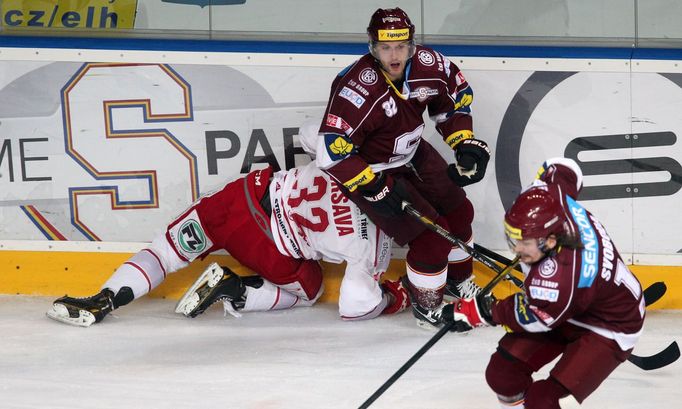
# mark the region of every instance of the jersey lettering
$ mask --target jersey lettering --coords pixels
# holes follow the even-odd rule
[[[582,261],[580,277],[578,288],[583,288],[590,287],[593,283],[597,273],[598,263],[599,245],[597,241],[596,233],[587,216],[586,210],[574,200],[568,196],[566,196],[568,206],[573,219],[578,226],[581,239],[584,246],[582,253]]]

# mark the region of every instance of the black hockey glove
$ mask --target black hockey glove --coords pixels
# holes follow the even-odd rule
[[[456,323],[451,327],[451,331],[460,332],[468,331],[475,327],[494,326],[495,324],[492,319],[492,306],[495,299],[492,296],[487,295],[483,296],[478,296],[474,298],[463,298],[442,307],[441,320],[445,323],[454,321]]]
[[[490,150],[484,141],[476,139],[467,139],[456,145],[454,152],[455,154],[456,164],[449,165],[448,170],[448,175],[458,186],[463,187],[477,182],[483,179],[490,156]]]
[[[395,179],[391,176],[380,172],[373,181],[366,185],[358,187],[359,191],[372,206],[376,212],[385,217],[393,217],[399,215],[403,212],[402,207],[402,201],[410,201],[410,197],[404,183],[401,179]]]

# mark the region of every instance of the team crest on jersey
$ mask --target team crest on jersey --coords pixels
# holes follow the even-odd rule
[[[377,73],[374,69],[370,68],[365,68],[365,69],[361,71],[359,78],[361,82],[367,85],[374,85],[377,81],[378,77]]]
[[[175,247],[179,253],[191,261],[213,245],[211,241],[207,236],[202,226],[196,210],[192,211],[172,227],[168,232],[171,239]]]
[[[426,66],[431,66],[435,63],[435,59],[433,55],[429,52],[425,50],[420,50],[418,53],[418,58],[421,63]]]
[[[385,111],[386,116],[390,118],[397,114],[398,108],[397,110],[397,105],[395,101],[392,97],[388,97],[390,98],[386,101],[382,103],[382,107]]]
[[[354,146],[351,141],[344,136],[330,133],[324,135],[327,151],[331,159],[335,161],[342,159],[349,155],[353,150]]]
[[[540,265],[538,270],[540,275],[544,278],[549,278],[553,276],[556,272],[558,267],[556,262],[552,257],[547,257]]]
[[[365,98],[360,95],[356,92],[347,87],[344,86],[339,93],[339,97],[340,96],[350,102],[358,108],[360,108],[365,102]]]

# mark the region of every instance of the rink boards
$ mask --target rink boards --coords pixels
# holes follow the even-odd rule
[[[39,251],[21,251],[5,250],[0,252],[0,264],[2,268],[2,280],[0,280],[0,294],[15,294],[60,296],[67,293],[73,296],[86,296],[95,293],[119,265],[128,259],[133,253],[107,252]],[[241,275],[254,274],[250,270],[240,265],[229,255],[212,255],[201,261],[197,261],[185,269],[169,275],[163,283],[150,293],[150,297],[160,297],[177,300],[208,265],[214,261],[231,269]],[[656,281],[664,281],[668,288],[667,295],[648,309],[682,309],[682,267],[644,266],[629,266],[645,287]],[[320,297],[320,302],[337,302],[345,265],[323,263],[325,293]],[[395,258],[392,262],[384,278],[396,279],[405,272],[404,260]],[[482,287],[495,275],[492,271],[479,263],[475,263],[476,280]],[[499,284],[494,293],[500,298],[518,290],[509,283],[504,282]]]
[[[0,101],[12,101],[0,107],[0,293],[60,295],[91,293],[122,262],[156,234],[192,201],[253,169],[268,165],[284,169],[309,162],[298,141],[298,128],[305,120],[321,120],[333,76],[367,50],[364,44],[271,43],[61,39],[0,37]],[[474,130],[494,151],[484,180],[466,189],[476,209],[475,240],[491,249],[506,249],[500,219],[516,195],[531,179],[544,159],[554,156],[573,157],[586,175],[581,202],[603,221],[624,259],[645,283],[665,279],[670,291],[659,307],[682,308],[679,267],[682,263],[682,219],[678,216],[682,182],[682,153],[676,135],[681,134],[682,58],[679,51],[599,48],[434,46],[459,66],[474,89]],[[177,297],[202,267],[193,267],[170,277],[153,295]],[[335,300],[342,268],[328,266],[325,300]],[[428,120],[423,136],[449,161],[453,157]],[[391,273],[402,271],[401,261],[395,261]],[[62,252],[59,242],[73,244]]]

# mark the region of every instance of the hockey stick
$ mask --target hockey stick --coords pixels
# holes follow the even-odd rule
[[[483,254],[460,239],[452,235],[448,230],[437,224],[427,217],[423,215],[417,210],[407,201],[402,201],[402,209],[408,214],[412,216],[421,222],[430,230],[436,233],[469,254],[475,259],[483,264],[487,267],[496,272],[501,272],[502,268]],[[518,287],[523,289],[523,281],[510,274],[505,277],[505,278],[512,282]],[[507,260],[504,264],[509,264],[512,260]]]
[[[631,354],[628,360],[635,365],[640,368],[647,371],[662,368],[676,361],[680,356],[680,351],[677,342],[673,341],[667,348],[652,356],[644,357]]]
[[[451,321],[447,323],[424,345],[404,364],[380,387],[364,402],[360,405],[358,409],[366,409],[394,383],[418,360],[438,341],[455,325],[456,321]],[[496,265],[497,274],[481,291],[478,296],[488,294],[493,288],[497,284],[508,275],[519,262],[518,256],[512,263],[501,269]]]

